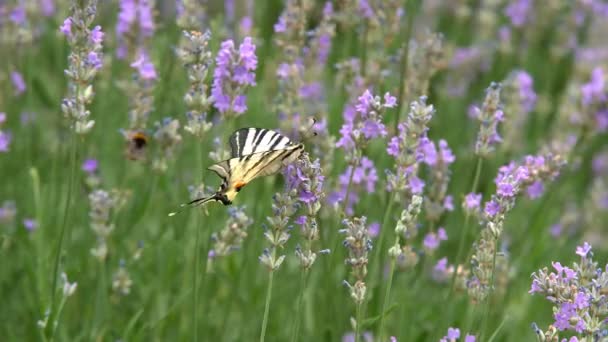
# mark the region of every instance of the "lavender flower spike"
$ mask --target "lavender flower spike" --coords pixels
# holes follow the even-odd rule
[[[345,263],[351,267],[351,272],[356,282],[352,285],[346,281],[344,282],[349,287],[351,296],[355,303],[359,305],[364,302],[367,288],[365,282],[365,277],[367,273],[368,255],[372,248],[372,241],[369,236],[368,227],[366,224],[366,217],[363,217],[346,220],[342,223],[347,227],[339,232],[346,234],[344,245],[348,250],[348,256]]]
[[[79,134],[87,134],[94,125],[94,121],[89,119],[90,113],[86,106],[92,102],[94,95],[92,82],[102,65],[103,56],[101,43],[104,35],[99,26],[90,29],[95,18],[97,1],[90,0],[80,7],[81,2],[75,2],[70,8],[69,26],[67,18],[60,30],[66,35],[71,51],[68,59],[69,65],[65,73],[68,78],[68,93],[62,102],[62,110],[65,116],[71,121],[73,130]]]
[[[209,69],[213,61],[208,45],[212,34],[208,31],[203,34],[197,31],[184,31],[182,43],[177,52],[178,57],[182,62],[188,74],[188,79],[190,83],[189,89],[184,97],[184,101],[188,110],[186,114],[188,121],[184,129],[188,132],[199,138],[211,128],[212,124],[207,119],[207,113],[212,103],[212,98],[208,94],[208,88],[206,80]]]
[[[222,42],[221,47],[216,58],[216,65],[211,93],[214,101],[214,107],[220,111],[226,117],[243,114],[247,110],[245,91],[248,87],[256,85],[255,78],[255,71],[257,67],[257,57],[255,53],[256,46],[253,43],[251,37],[246,37],[237,50],[233,41],[229,40]]]
[[[479,108],[475,108],[476,115],[480,123],[480,129],[475,147],[475,154],[482,157],[487,157],[490,153],[494,151],[494,145],[498,144],[501,140],[501,138],[497,131],[498,123],[503,120],[503,113],[501,109],[500,97],[501,85],[493,82],[486,90],[486,95],[481,111]]]

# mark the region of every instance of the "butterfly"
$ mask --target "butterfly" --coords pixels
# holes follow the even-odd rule
[[[294,162],[302,153],[305,146],[301,143],[295,143],[285,136],[273,130],[258,128],[241,128],[233,133],[229,139],[231,151],[231,158],[210,166],[208,169],[216,173],[222,180],[220,187],[212,196],[197,198],[181,206],[199,206],[211,201],[218,201],[225,205],[230,205],[238,193],[255,178],[276,174],[282,167]],[[177,215],[177,212],[171,212],[169,216]]]

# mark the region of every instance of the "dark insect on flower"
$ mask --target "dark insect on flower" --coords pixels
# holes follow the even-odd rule
[[[125,153],[128,159],[133,160],[142,160],[145,156],[145,152],[149,141],[149,137],[143,132],[135,131],[137,132],[129,132],[126,134],[127,140],[127,145]]]

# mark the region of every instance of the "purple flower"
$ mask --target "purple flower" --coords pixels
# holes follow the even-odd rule
[[[303,226],[307,221],[307,217],[303,215],[300,216],[294,220],[294,223],[299,224],[297,225]]]
[[[216,67],[214,71],[214,76],[212,88],[212,93],[214,100],[214,106],[222,113],[229,111],[241,114],[247,109],[246,104],[246,97],[241,94],[247,86],[251,86],[255,85],[255,74],[254,72],[257,67],[257,57],[254,52],[256,48],[252,41],[251,37],[246,37],[237,52],[233,40],[227,40],[223,42],[216,58]]]
[[[446,256],[438,261],[434,267],[434,271],[438,273],[445,273],[447,270],[448,260]]]
[[[499,183],[497,189],[497,194],[504,197],[514,197],[516,194],[515,188],[512,183],[507,180]]]
[[[470,335],[468,333],[465,337],[465,342],[476,342],[476,337],[474,335]]]
[[[40,4],[42,13],[45,17],[49,17],[53,15],[55,11],[55,5],[53,0],[41,0],[41,2]]]
[[[414,174],[409,180],[409,185],[411,190],[413,194],[421,194],[423,191],[425,184],[425,182],[416,176]]]
[[[139,0],[138,3],[139,25],[142,36],[146,37],[150,37],[153,35],[155,27],[153,17],[153,10],[152,6],[153,2],[149,0]]]
[[[4,123],[6,120],[6,113],[4,112],[0,112],[0,124]]]
[[[527,113],[532,111],[536,103],[537,95],[533,88],[533,80],[532,76],[528,73],[524,71],[518,71],[515,77],[519,90],[519,95],[523,109]]]
[[[33,232],[37,227],[37,222],[33,219],[29,218],[25,218],[23,221],[23,224],[26,230],[30,232]]]
[[[581,317],[578,316],[575,305],[569,302],[563,302],[558,311],[554,315],[555,322],[554,326],[561,331],[569,329],[573,329],[580,333],[584,330],[585,324]],[[577,322],[575,326],[573,327],[571,322]]]
[[[9,18],[11,21],[17,25],[21,25],[25,23],[26,19],[26,12],[24,7],[22,6],[17,6],[11,12]]]
[[[10,133],[6,133],[2,131],[0,131],[0,152],[8,152],[11,141],[11,137]]]
[[[104,34],[101,30],[101,27],[98,25],[94,27],[90,34],[91,41],[95,44],[101,44],[103,40]]]
[[[544,185],[541,180],[537,180],[527,188],[527,194],[530,199],[535,199],[541,197],[544,191]]]
[[[382,122],[370,119],[364,121],[361,131],[366,139],[370,140],[379,137],[387,135],[387,131],[385,126]]]
[[[447,143],[445,140],[441,139],[439,142],[439,152],[444,163],[449,164],[453,163],[455,161],[455,157],[452,152]]]
[[[453,198],[451,195],[447,195],[444,200],[443,207],[448,211],[453,211],[454,209]]]
[[[486,202],[485,208],[485,212],[488,216],[492,217],[498,214],[501,210],[500,204],[493,200]]]
[[[370,237],[374,238],[378,236],[380,231],[380,223],[376,222],[372,223],[371,223],[368,228],[368,232],[370,236]]]
[[[374,98],[372,94],[369,90],[370,89],[366,89],[364,93],[362,95],[358,97],[358,101],[356,105],[355,106],[356,111],[362,114],[367,114],[374,101]]]
[[[98,168],[98,161],[95,159],[93,159],[89,158],[84,161],[81,168],[84,171],[87,173],[91,174],[96,172]]]
[[[249,16],[245,16],[240,20],[239,27],[241,34],[245,35],[249,35],[253,26],[253,21],[251,17]]]
[[[391,94],[387,92],[386,94],[385,92],[384,98],[385,102],[383,106],[387,108],[393,108],[396,106],[397,100],[395,96],[389,95]]]
[[[471,210],[479,208],[481,204],[482,194],[478,193],[470,193],[465,196],[465,208]]]
[[[12,71],[11,74],[11,80],[15,91],[15,95],[20,95],[25,92],[26,88],[26,85],[22,75],[17,71]]]
[[[586,258],[588,253],[590,252],[592,248],[590,244],[587,242],[583,242],[585,243],[581,246],[578,246],[576,249],[576,254],[582,257],[582,258]]]
[[[359,3],[359,8],[358,8],[360,15],[367,19],[373,18],[374,14],[374,13],[372,8],[368,1],[369,0],[360,0]]]
[[[425,137],[422,137],[420,141],[418,149],[419,155],[423,155],[423,162],[430,166],[435,166],[438,161],[438,156],[435,144],[432,141]]]
[[[395,136],[390,139],[390,140],[387,147],[387,153],[392,156],[397,157],[399,154],[400,150],[399,137]]]
[[[605,78],[604,73],[601,67],[596,67],[591,73],[591,78],[589,83],[584,84],[581,88],[582,103],[587,106],[591,104],[595,99],[604,100],[605,98],[604,90],[605,84]]]
[[[286,19],[284,14],[283,14],[278,18],[278,22],[274,24],[273,28],[275,33],[281,33],[286,31],[287,30],[287,26]]]
[[[439,228],[437,233],[432,232],[427,234],[424,239],[423,244],[426,248],[432,251],[436,250],[439,247],[440,241],[444,241],[447,240],[447,234],[444,228]]]
[[[116,31],[118,37],[122,37],[125,33],[129,31],[131,25],[135,22],[137,15],[137,9],[136,5],[135,0],[119,0],[119,10]]]
[[[138,72],[141,78],[147,80],[154,80],[157,78],[157,74],[155,70],[154,64],[150,60],[148,55],[143,49],[139,54],[139,55],[136,61],[130,64],[131,67],[135,68]]]
[[[533,279],[530,290],[527,292],[530,294],[538,293],[542,293],[543,291],[544,290],[540,287],[540,283],[538,279]]]
[[[72,21],[71,17],[69,17],[65,19],[63,23],[60,27],[60,31],[67,37],[71,37],[71,31]]]
[[[447,338],[450,339],[456,339],[460,338],[460,330],[457,328],[450,328],[452,327],[448,328]]]
[[[530,0],[513,0],[505,9],[505,15],[510,18],[511,24],[515,27],[522,27],[528,22],[532,5]]]
[[[88,63],[96,69],[100,69],[102,66],[102,61],[99,56],[99,54],[93,51],[90,51],[87,57],[87,63]]]
[[[561,234],[563,230],[563,226],[562,225],[558,223],[559,224],[555,224],[550,227],[550,234],[555,238],[559,237]]]
[[[574,304],[577,309],[584,309],[588,307],[589,307],[591,298],[590,295],[589,295],[582,291],[579,291],[576,295],[575,297]]]

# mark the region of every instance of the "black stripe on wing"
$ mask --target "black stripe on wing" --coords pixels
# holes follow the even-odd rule
[[[229,142],[231,149],[231,158],[241,157],[241,152],[244,147],[246,143],[247,137],[250,132],[253,128],[241,128],[233,133],[229,138]],[[257,130],[254,127],[253,130]]]
[[[243,128],[234,132],[229,139],[229,141],[231,148],[231,158],[241,158],[256,153],[282,149],[294,145],[289,138],[275,131],[258,128]]]

